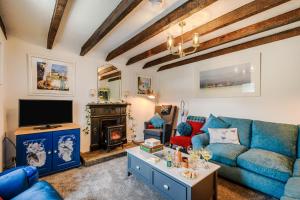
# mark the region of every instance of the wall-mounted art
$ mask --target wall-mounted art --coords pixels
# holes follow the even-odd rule
[[[152,90],[152,79],[151,77],[147,77],[139,75],[137,77],[137,94],[141,95],[145,95],[149,94]]]
[[[74,63],[70,63],[62,61],[34,56],[29,56],[29,93],[32,95],[46,95],[69,96],[73,96],[74,92],[75,72],[75,67]]]
[[[196,78],[197,82],[197,89],[199,97],[231,97],[254,96],[260,96],[260,56],[256,57],[254,55],[254,59],[246,61],[246,59],[235,64],[233,59],[232,61],[233,65],[227,65],[221,64],[218,66],[214,66],[202,67],[195,73],[199,76]]]

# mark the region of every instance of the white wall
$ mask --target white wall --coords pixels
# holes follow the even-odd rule
[[[218,115],[247,118],[287,123],[300,124],[300,58],[299,54],[300,50],[300,36],[296,37],[233,53],[203,61],[160,72],[158,76],[159,81],[161,102],[168,103],[174,103],[178,104],[182,99],[188,102],[190,114],[207,116],[211,113]],[[226,67],[229,60],[233,64],[242,57],[250,57],[254,54],[261,52],[262,53],[261,68],[261,97],[213,98],[199,98],[195,96],[194,88],[198,86],[195,83],[194,73],[202,67],[224,64]]]
[[[85,112],[84,114],[85,105],[93,100],[89,96],[89,89],[97,89],[97,67],[104,65],[106,63],[102,57],[97,60],[87,57],[83,57],[68,52],[62,49],[56,48],[52,50],[48,50],[44,47],[34,45],[14,37],[10,37],[7,43],[6,63],[7,67],[7,83],[6,98],[7,126],[10,137],[14,139],[14,132],[18,126],[18,99],[69,99],[73,99],[74,103],[74,122],[80,124],[83,128],[85,124]],[[46,57],[60,59],[64,61],[71,61],[76,63],[76,91],[74,97],[63,97],[35,96],[29,96],[28,91],[28,87],[27,54],[46,56]],[[135,94],[135,73],[134,68],[130,68],[120,65],[117,63],[111,63],[122,70],[122,91],[129,90],[131,95],[129,100],[132,105],[133,116],[136,118],[137,130],[138,138],[142,138],[143,122],[151,117],[154,109],[154,103],[142,97],[136,97]],[[90,139],[90,135],[86,135],[82,132],[81,137],[81,151],[84,152],[89,151]]]
[[[5,114],[4,107],[5,89],[5,72],[4,57],[6,41],[4,36],[1,30],[0,31],[0,77],[1,80],[0,85],[0,172],[2,171],[3,167],[3,143],[2,143],[5,133]]]

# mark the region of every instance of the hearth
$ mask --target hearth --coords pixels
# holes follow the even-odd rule
[[[90,151],[101,149],[105,149],[109,150],[115,147],[119,146],[123,146],[127,141],[126,136],[126,110],[127,104],[89,104],[88,106],[91,111],[91,140]]]

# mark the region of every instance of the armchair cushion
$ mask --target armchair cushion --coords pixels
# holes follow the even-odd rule
[[[170,142],[171,144],[187,148],[187,147],[191,146],[191,141],[192,137],[190,136],[173,136],[175,137],[171,137]]]
[[[156,137],[161,137],[163,133],[163,129],[145,129],[144,132],[145,135],[148,135]]]
[[[40,181],[36,183],[31,187],[25,191],[13,198],[12,200],[21,200],[29,199],[48,200],[62,200],[62,198],[54,188],[48,183],[44,181]]]
[[[164,124],[164,120],[159,116],[161,115],[156,114],[150,119],[150,123],[156,128],[162,128],[163,124]]]
[[[18,169],[10,172],[1,176],[0,177],[0,196],[5,199],[10,199],[21,193],[27,189],[29,188],[28,183],[27,176],[26,172],[22,169]]]
[[[208,128],[227,128],[231,125],[229,124],[228,123],[224,121],[219,118],[218,118],[213,115],[211,113],[208,119],[204,125],[201,129],[203,132],[208,133]]]
[[[207,146],[207,149],[212,152],[212,160],[228,165],[234,167],[236,167],[237,163],[237,157],[241,154],[248,150],[247,149],[245,146],[236,144],[223,144],[217,143],[215,144],[211,144]]]
[[[269,151],[260,149],[251,149],[246,152],[240,155],[237,160],[237,163],[239,167],[243,168],[261,175],[277,180],[284,182],[285,182],[292,176],[293,164],[293,159],[284,155]]]

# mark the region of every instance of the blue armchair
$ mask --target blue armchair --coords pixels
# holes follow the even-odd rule
[[[43,200],[61,200],[62,198],[54,188],[50,184],[45,181],[38,181],[38,173],[35,167],[28,166],[26,167],[20,167],[11,169],[4,172],[0,174],[0,196],[5,200],[11,199],[16,200],[36,199]]]

